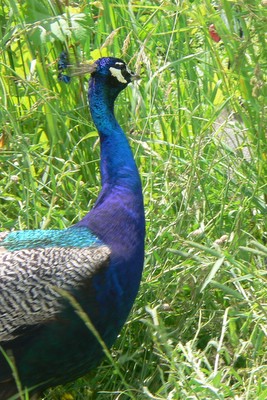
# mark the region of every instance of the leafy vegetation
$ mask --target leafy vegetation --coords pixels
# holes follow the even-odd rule
[[[73,78],[69,86],[57,80],[57,60],[61,51],[67,49],[74,63],[82,63],[107,55],[122,57],[142,78],[141,82],[121,94],[117,102],[116,115],[129,137],[143,181],[147,223],[146,263],[139,295],[129,319],[109,358],[93,373],[69,385],[49,390],[43,395],[45,400],[124,399],[267,399],[266,266],[267,165],[266,112],[266,0],[251,0],[131,1],[116,0],[64,2],[57,0],[36,0],[14,1],[0,0],[1,47],[0,54],[1,139],[0,144],[0,208],[1,230],[37,228],[64,228],[79,220],[94,203],[100,188],[98,138],[87,108],[87,77]],[[208,30],[211,24],[215,25],[220,41],[213,41]]]

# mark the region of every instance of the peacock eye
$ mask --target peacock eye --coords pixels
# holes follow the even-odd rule
[[[114,65],[118,65],[119,69],[121,69],[123,76],[126,72],[126,74],[132,75],[132,72],[125,63],[119,62],[118,62]]]
[[[117,62],[116,61],[115,66],[118,66],[118,68],[123,69],[127,68],[126,67],[126,64],[123,62]]]

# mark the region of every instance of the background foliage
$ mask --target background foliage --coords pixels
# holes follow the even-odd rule
[[[266,0],[244,0],[110,1],[0,0],[0,128],[0,210],[1,230],[37,228],[64,228],[79,220],[93,204],[98,195],[100,183],[98,138],[87,108],[87,77],[73,78],[69,86],[57,81],[57,63],[60,52],[67,49],[74,63],[82,63],[107,55],[122,57],[142,78],[141,83],[120,94],[115,113],[129,138],[143,180],[147,223],[146,263],[141,288],[131,316],[113,350],[114,364],[106,360],[96,372],[65,387],[48,390],[43,399],[203,399],[267,399],[266,366],[266,258],[267,172],[266,105]],[[209,33],[210,24],[214,25],[222,41],[214,42]]]

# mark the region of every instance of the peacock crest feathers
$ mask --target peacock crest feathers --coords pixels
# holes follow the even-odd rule
[[[68,54],[65,50],[59,55],[58,66],[58,80],[65,83],[69,83],[72,77],[82,75],[89,73],[93,75],[95,74],[99,74],[103,77],[111,77],[111,83],[114,87],[118,84],[123,84],[123,88],[127,86],[131,82],[134,80],[139,79],[139,76],[135,74],[130,70],[125,62],[120,59],[113,57],[105,57],[101,58],[94,63],[86,64],[81,64],[78,66],[74,66],[70,63]]]

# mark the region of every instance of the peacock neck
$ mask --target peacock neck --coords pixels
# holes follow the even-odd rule
[[[101,173],[102,193],[109,191],[115,187],[128,191],[130,190],[140,194],[141,188],[141,184],[139,174],[127,139],[123,131],[117,121],[114,115],[114,102],[119,92],[108,90],[104,80],[91,79],[89,87],[89,101],[92,118],[100,136],[101,156],[101,160],[100,165]]]
[[[128,141],[123,131],[116,120],[114,114],[114,102],[119,92],[112,89],[107,85],[104,79],[98,80],[91,78],[89,89],[89,101],[92,118],[100,136],[101,154],[100,166],[101,170],[102,189],[93,209],[76,225],[81,226],[86,226],[104,242],[119,252],[119,247],[124,246],[124,252],[131,253],[135,247],[139,249],[140,259],[142,258],[145,229],[144,211],[141,181]],[[132,248],[126,249],[126,245]]]

